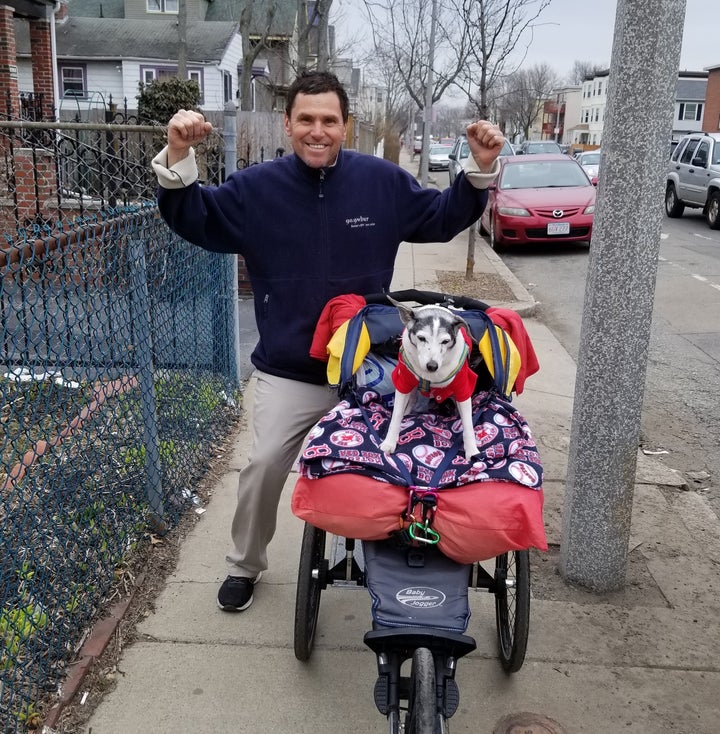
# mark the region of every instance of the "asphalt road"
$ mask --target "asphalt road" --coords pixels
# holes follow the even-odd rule
[[[720,452],[717,445],[720,432],[720,284],[720,232],[708,228],[699,212],[690,211],[678,220],[664,218],[657,279],[641,432],[642,447],[645,451],[662,452],[657,456],[667,465],[684,473],[690,487],[701,492],[710,502],[716,514],[720,515]],[[589,250],[586,245],[523,247],[502,253],[503,260],[540,303],[539,318],[548,326],[570,354],[577,357]]]

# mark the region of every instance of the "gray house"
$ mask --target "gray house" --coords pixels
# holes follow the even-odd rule
[[[68,0],[55,15],[54,34],[56,65],[56,107],[60,118],[91,119],[94,112],[106,108],[110,98],[121,106],[126,99],[128,109],[135,110],[139,83],[176,75],[180,46],[179,0]],[[201,91],[201,108],[208,113],[221,112],[227,102],[237,100],[243,52],[239,20],[243,4],[229,0],[187,0],[187,19],[185,35],[186,76],[197,81]],[[273,109],[276,96],[283,93],[290,77],[290,50],[295,18],[295,2],[275,0],[265,48],[253,63],[253,94],[257,90],[257,109]],[[30,35],[27,22],[16,18],[15,27],[18,65],[18,84],[20,91],[33,89],[33,72]],[[250,24],[249,43],[259,38],[267,20],[267,8],[258,2]]]

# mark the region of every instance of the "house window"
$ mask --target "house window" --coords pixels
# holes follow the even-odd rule
[[[598,95],[601,95],[602,93],[602,81],[599,81],[598,84]]]
[[[678,118],[680,120],[685,120],[700,121],[702,118],[702,111],[703,103],[680,103]]]
[[[140,78],[144,84],[149,84],[155,80],[160,80],[177,76],[177,67],[168,66],[156,67],[140,66]],[[187,74],[187,78],[194,81],[198,84],[200,91],[200,102],[203,103],[203,74],[201,69],[188,69]]]
[[[179,5],[179,0],[146,0],[147,13],[178,13]]]
[[[232,75],[228,72],[223,72],[223,99],[225,103],[233,99],[233,92]]]
[[[63,97],[87,97],[87,92],[85,73],[85,67],[81,66],[60,66],[59,71],[60,71],[61,91]]]

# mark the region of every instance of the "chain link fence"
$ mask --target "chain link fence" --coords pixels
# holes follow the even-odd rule
[[[128,554],[152,532],[163,532],[195,505],[195,489],[209,467],[210,458],[239,415],[239,387],[236,349],[237,265],[235,258],[202,251],[174,235],[158,215],[147,155],[158,148],[155,129],[132,141],[129,130],[23,128],[22,133],[0,120],[0,150],[4,162],[0,203],[6,213],[0,228],[0,526],[0,733],[9,734],[34,729],[41,721],[43,701],[55,693]],[[205,155],[201,161],[205,180],[212,183],[221,175],[221,160]],[[32,171],[19,171],[22,160],[46,161]]]

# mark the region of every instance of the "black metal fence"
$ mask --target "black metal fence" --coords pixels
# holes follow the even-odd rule
[[[7,215],[0,232],[0,732],[8,734],[34,728],[43,702],[57,687],[113,582],[115,571],[137,543],[147,542],[148,529],[172,525],[193,505],[194,489],[209,466],[209,457],[238,415],[236,335],[237,266],[233,258],[203,251],[174,236],[161,219],[154,204],[155,185],[149,167],[154,131],[64,128],[14,128],[0,121],[1,150],[9,166],[0,182],[11,185],[0,193]],[[17,171],[21,159],[52,162],[33,170],[42,179],[28,188],[30,172]],[[211,157],[202,159],[206,181],[221,176],[221,166]]]

